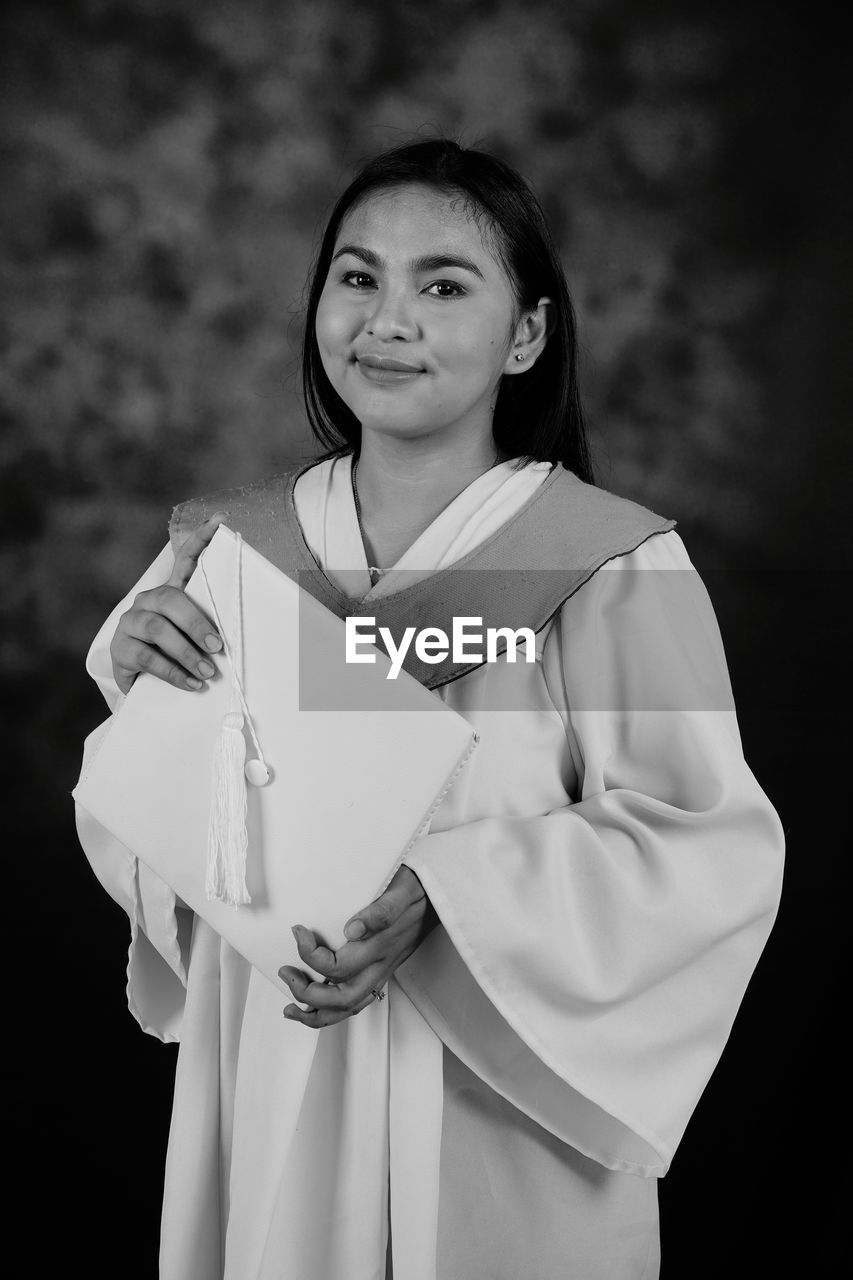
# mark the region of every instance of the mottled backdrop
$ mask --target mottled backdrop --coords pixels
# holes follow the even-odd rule
[[[848,50],[822,6],[619,0],[394,3],[390,0],[33,0],[6,8],[2,36],[2,341],[0,479],[4,625],[0,663],[4,699],[7,856],[30,870],[13,910],[23,983],[18,1062],[39,1087],[19,1108],[35,1170],[23,1177],[24,1205],[62,1226],[30,1240],[96,1275],[153,1276],[157,1204],[173,1054],[137,1032],[121,1007],[123,919],[99,891],[74,843],[69,802],[83,735],[101,716],[99,700],[81,673],[82,656],[100,621],[164,542],[171,504],[191,494],[259,477],[311,452],[297,376],[304,288],[323,215],[360,160],[398,142],[441,132],[496,152],[523,172],[539,194],[560,244],[581,320],[585,387],[599,476],[608,487],[675,517],[721,613],[750,762],[783,814],[792,848],[786,904],[729,1049],[663,1189],[665,1278],[771,1273],[782,1258],[831,1251],[832,1122],[811,1092],[832,1080],[834,1049],[821,1027],[829,1016],[841,843],[850,836],[832,799],[847,783],[842,761],[852,700],[842,692],[839,633],[849,577],[841,507],[849,492],[849,171]],[[116,1226],[132,1255],[113,1253]]]

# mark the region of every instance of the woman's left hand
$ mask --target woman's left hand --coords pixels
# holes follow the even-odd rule
[[[288,1005],[284,1011],[286,1017],[316,1028],[332,1025],[358,1013],[377,998],[374,992],[379,992],[399,965],[411,955],[423,939],[438,922],[438,918],[418,878],[410,868],[401,864],[387,888],[376,900],[350,918],[344,931],[349,940],[337,952],[319,944],[312,931],[297,924],[293,930],[299,954],[303,961],[327,980],[321,983],[298,969],[286,966],[279,969],[279,976],[288,984],[295,999],[312,1007],[304,1010],[297,1005]]]

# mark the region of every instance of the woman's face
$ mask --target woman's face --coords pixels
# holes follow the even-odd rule
[[[361,423],[363,432],[412,439],[438,435],[448,443],[490,441],[493,411],[501,376],[511,369],[514,305],[511,282],[484,242],[477,225],[453,199],[429,187],[412,185],[374,193],[347,214],[341,225],[317,313],[316,334],[323,365],[331,384]]]

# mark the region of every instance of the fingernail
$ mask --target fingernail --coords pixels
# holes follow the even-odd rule
[[[214,673],[215,669],[212,664],[202,660],[198,665],[197,669],[200,675],[205,678],[211,677]]]
[[[212,633],[205,636],[205,647],[211,652],[216,652],[220,650],[222,646],[222,643],[220,637]]]
[[[360,920],[347,925],[344,931],[346,937],[350,940],[356,940],[362,937],[366,930],[364,923]]]
[[[194,690],[202,689],[202,681],[199,680],[193,677],[187,677],[187,683],[188,687]]]

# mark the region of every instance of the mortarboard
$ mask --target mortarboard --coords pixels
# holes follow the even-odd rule
[[[345,921],[383,891],[407,852],[426,831],[433,813],[478,742],[471,725],[405,672],[389,680],[390,658],[375,649],[375,662],[345,662],[345,623],[226,527],[220,525],[185,590],[218,625],[226,650],[213,658],[218,673],[203,692],[191,693],[144,674],[139,676],[116,713],[73,794],[79,804],[162,879],[240,953],[279,987],[278,968],[284,963],[301,964],[290,930],[297,921],[316,931],[330,948],[342,946]],[[250,784],[241,792],[243,765]]]

